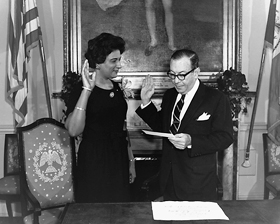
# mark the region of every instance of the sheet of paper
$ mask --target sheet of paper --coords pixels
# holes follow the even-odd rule
[[[157,136],[162,137],[168,137],[166,138],[170,137],[174,137],[174,135],[170,133],[155,132],[154,131],[142,130],[145,134]]]
[[[217,203],[213,202],[201,202],[191,201],[193,202],[181,201],[177,202],[173,201],[166,201],[162,202],[152,202],[152,206],[153,216],[154,220],[216,220],[214,219],[221,220],[229,220],[229,218],[225,215],[223,211]]]

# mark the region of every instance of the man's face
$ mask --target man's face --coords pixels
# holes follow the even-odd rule
[[[117,51],[114,51],[109,54],[104,62],[105,63],[99,64],[100,70],[100,74],[106,78],[112,79],[113,78],[117,77],[118,72],[121,67],[121,61],[120,63],[121,57],[121,55],[119,50],[115,50]]]
[[[193,87],[198,77],[198,73],[199,69],[197,68],[192,72],[187,75],[183,81],[179,80],[177,76],[173,81],[172,79],[172,81],[178,93],[185,94],[189,92]],[[171,59],[170,64],[170,72],[177,75],[182,74],[184,74],[192,70],[191,62],[189,58],[187,57],[183,57],[179,59]]]

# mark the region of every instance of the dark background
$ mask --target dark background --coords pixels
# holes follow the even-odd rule
[[[123,37],[127,44],[127,50],[123,56],[123,72],[159,72],[168,70],[169,64],[169,59],[172,53],[167,46],[167,37],[164,24],[164,12],[161,0],[154,0],[154,5],[156,8],[158,46],[153,53],[148,57],[144,55],[144,51],[150,40],[145,13],[145,0],[123,0],[116,6],[109,8],[105,11],[101,9],[95,0],[81,0],[82,61],[84,60],[84,56],[87,46],[87,41],[93,38],[103,32],[109,32]],[[214,72],[222,70],[223,54],[223,0],[173,0],[174,31],[175,45],[178,48],[188,47],[197,52],[200,58],[200,67],[203,72]]]

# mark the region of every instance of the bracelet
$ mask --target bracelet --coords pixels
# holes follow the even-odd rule
[[[90,88],[83,86],[82,88],[91,92],[92,90]]]
[[[82,111],[87,111],[83,108],[79,107],[75,107],[75,109]]]

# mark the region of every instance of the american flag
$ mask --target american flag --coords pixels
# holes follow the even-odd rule
[[[268,120],[268,134],[271,139],[276,145],[280,146],[280,0],[271,0],[271,8],[273,8],[272,14],[268,15],[272,17],[271,22],[271,40],[272,58],[271,71],[270,80],[269,97]]]
[[[28,75],[26,66],[30,58],[30,53],[31,49],[37,46],[42,35],[39,22],[38,11],[36,3],[36,0],[10,0],[9,28],[8,49],[8,61],[7,84],[7,99],[14,111],[15,115],[15,124],[17,127],[22,126],[25,124],[27,113],[28,115],[27,106],[28,80]]]

